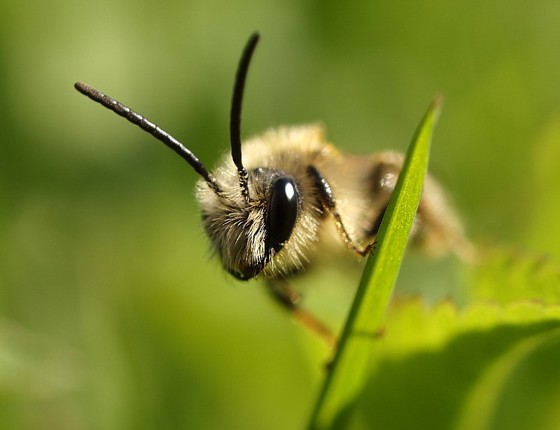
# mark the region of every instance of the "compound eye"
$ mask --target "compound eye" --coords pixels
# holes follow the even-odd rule
[[[268,247],[273,249],[277,252],[282,248],[290,236],[298,216],[300,204],[298,191],[295,184],[291,178],[285,177],[280,177],[273,184],[268,208],[267,223],[267,235]]]

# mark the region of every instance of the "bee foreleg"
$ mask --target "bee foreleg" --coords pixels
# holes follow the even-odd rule
[[[335,220],[336,227],[343,240],[349,249],[360,256],[366,256],[372,251],[373,243],[368,244],[364,246],[356,243],[351,237],[345,227],[341,216],[336,207],[336,201],[331,186],[315,167],[311,165],[308,168],[308,174],[315,180],[315,184],[317,188],[319,198],[323,206],[331,213]]]
[[[288,281],[281,279],[269,279],[267,283],[268,290],[271,295],[282,307],[290,312],[294,319],[324,339],[330,347],[336,346],[336,339],[331,330],[311,313],[302,307],[299,303],[301,298],[299,294],[290,287]]]

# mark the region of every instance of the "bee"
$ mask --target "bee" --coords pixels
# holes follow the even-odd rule
[[[283,127],[269,130],[242,143],[240,130],[242,101],[250,62],[260,36],[256,32],[248,39],[237,69],[230,111],[230,150],[212,174],[190,149],[154,123],[116,100],[81,82],[74,84],[78,91],[148,132],[182,157],[201,178],[196,185],[196,197],[200,205],[202,224],[210,240],[211,249],[219,258],[224,269],[234,277],[244,281],[257,277],[265,279],[272,296],[304,324],[331,341],[332,337],[329,329],[299,305],[299,296],[290,286],[287,279],[307,269],[319,248],[344,248],[358,256],[365,256],[373,250],[376,234],[403,164],[403,156],[396,152],[388,151],[365,155],[346,155],[326,140],[323,128],[318,125]],[[422,246],[434,252],[444,253],[457,250],[462,237],[461,225],[447,203],[440,186],[428,175],[412,233],[413,239]]]

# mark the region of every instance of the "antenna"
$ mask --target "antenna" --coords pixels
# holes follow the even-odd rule
[[[210,174],[201,161],[188,149],[179,141],[167,132],[149,120],[118,101],[86,84],[78,81],[74,86],[79,92],[114,112],[149,133],[162,142],[189,163],[198,174],[203,177],[207,184],[217,193],[221,193],[221,190],[214,176]]]
[[[248,181],[248,174],[242,163],[241,140],[240,134],[241,112],[244,89],[249,65],[253,54],[260,37],[258,33],[253,33],[249,39],[244,49],[237,69],[231,105],[230,118],[230,138],[232,159],[238,170],[240,185],[242,193],[249,202]]]

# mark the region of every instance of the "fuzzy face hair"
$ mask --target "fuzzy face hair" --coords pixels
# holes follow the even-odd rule
[[[244,163],[249,175],[249,201],[245,200],[240,187],[238,174],[230,155],[226,154],[214,174],[224,193],[215,193],[204,180],[198,182],[196,195],[201,207],[203,224],[210,239],[212,251],[220,257],[225,270],[241,279],[248,279],[259,274],[265,277],[282,277],[303,269],[308,261],[308,254],[318,240],[318,231],[323,211],[318,203],[312,180],[306,173],[307,165],[325,155],[322,129],[317,126],[288,127],[271,130],[244,143],[243,147]],[[268,243],[270,233],[267,221],[271,215],[271,191],[278,178],[289,178],[293,181],[298,207],[297,216],[289,238],[276,249]]]

